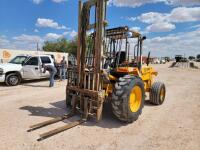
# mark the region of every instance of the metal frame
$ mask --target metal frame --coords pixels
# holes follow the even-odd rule
[[[104,47],[105,31],[105,27],[107,23],[106,18],[106,10],[107,0],[90,0],[82,4],[82,1],[79,1],[79,19],[78,38],[77,61],[77,66],[72,69],[68,71],[68,75],[67,94],[71,94],[72,97],[74,97],[75,111],[79,111],[86,120],[89,115],[97,119],[95,120],[100,120],[101,118],[104,99],[104,93],[102,87],[102,79],[101,75],[102,65],[102,58]],[[87,45],[87,31],[91,30],[92,28],[95,33],[92,38],[93,42],[93,46],[90,50],[89,56],[86,55],[88,50]],[[95,19],[95,23],[93,24],[90,23],[90,17],[93,15]],[[95,15],[93,14],[90,14],[92,7],[95,9]]]
[[[112,59],[116,58],[114,57],[118,57],[120,56],[115,56],[116,54],[116,50],[118,47],[118,52],[122,53],[121,52],[120,46],[116,46],[120,43],[118,42],[122,42],[123,39],[125,43],[126,61],[127,62],[129,62],[130,46],[129,39],[138,38],[137,43],[134,48],[134,60],[138,67],[141,72],[142,61],[142,57],[143,49],[142,51],[143,40],[147,38],[143,36],[139,33],[129,29],[127,26],[123,26],[125,27],[120,27],[111,29],[107,29],[106,32],[106,38],[110,40],[109,46],[107,46],[107,54],[108,52],[110,56],[106,56],[106,58],[110,59],[111,54],[113,56]],[[116,70],[119,66],[119,60],[116,65]],[[131,36],[128,34],[131,33]],[[128,63],[127,64],[128,66]]]

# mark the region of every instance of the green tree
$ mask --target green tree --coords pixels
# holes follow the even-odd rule
[[[68,50],[67,50],[69,42],[64,38],[60,39],[56,40],[58,41],[48,41],[44,42],[43,50],[49,52],[68,52]]]
[[[70,41],[69,42],[67,48],[68,53],[73,55],[76,56],[77,54],[77,38],[74,39]]]
[[[77,37],[75,38],[74,39],[69,41],[66,39],[65,38],[59,39],[56,41],[47,41],[44,43],[43,50],[49,52],[65,52],[73,55],[76,56],[77,50]]]
[[[56,40],[57,41],[47,41],[44,43],[43,50],[49,52],[65,52],[71,54],[75,56],[77,55],[77,47],[78,39],[76,36],[74,39],[70,40],[70,41],[64,38]],[[92,43],[92,39],[89,37],[87,37],[87,50],[86,50],[88,53],[88,46],[89,42],[90,44]],[[92,48],[91,46],[93,45],[90,45],[90,48]]]

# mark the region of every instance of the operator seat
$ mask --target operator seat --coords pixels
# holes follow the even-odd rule
[[[118,52],[117,51],[115,60],[116,66],[118,62],[117,62],[119,58],[119,64],[122,64],[125,60],[126,62],[126,52],[124,51],[120,51],[122,52]]]
[[[113,63],[111,65],[112,69],[113,68],[110,72],[110,74],[118,78],[120,77],[124,77],[122,76],[127,75],[127,73],[121,73],[123,72],[119,73],[121,72],[116,72],[116,67],[121,65],[122,63],[126,61],[126,52],[124,51],[120,51],[122,52],[118,52],[117,51],[116,56]]]

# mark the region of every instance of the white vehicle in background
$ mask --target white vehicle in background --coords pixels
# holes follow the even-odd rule
[[[160,64],[160,62],[159,58],[155,58],[153,61],[153,64]]]
[[[161,58],[160,60],[160,64],[165,64],[166,62],[165,58]]]
[[[50,76],[48,71],[45,73],[43,73],[42,68],[42,64],[53,65],[54,67],[54,61],[51,55],[39,55],[31,56],[23,55],[19,55],[12,59],[9,63],[1,64],[0,65],[0,82],[4,82],[8,85],[11,86],[15,86],[21,83],[22,80],[31,79],[36,79],[47,78]]]

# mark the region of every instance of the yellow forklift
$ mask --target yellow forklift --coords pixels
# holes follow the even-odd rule
[[[81,68],[81,64],[85,64],[81,71],[78,75],[73,69],[68,73],[68,79],[69,81],[66,90],[66,104],[72,106],[73,95],[76,104],[75,111],[79,111],[86,120],[88,116],[95,117],[98,121],[101,117],[103,108],[103,103],[107,101],[112,103],[112,111],[119,120],[127,122],[132,122],[136,120],[141,113],[144,105],[145,97],[145,93],[150,93],[150,102],[153,104],[159,105],[163,103],[165,98],[165,87],[164,83],[158,82],[153,82],[153,77],[159,74],[149,65],[150,53],[149,53],[146,64],[143,64],[142,53],[142,49],[143,41],[147,38],[139,33],[131,30],[126,26],[105,30],[105,36],[102,47],[102,52],[99,59],[95,59],[95,53],[97,53],[94,48],[95,39],[96,33],[90,34],[85,53],[81,57],[80,61],[77,68]],[[94,73],[97,62],[100,67],[100,69],[96,75]],[[81,85],[78,79],[82,77],[83,81]],[[97,84],[97,90],[95,90],[95,84]]]
[[[102,117],[103,106],[104,102],[111,102],[112,106],[111,110],[119,120],[129,123],[135,121],[141,113],[144,105],[145,93],[149,93],[150,97],[150,102],[157,105],[161,105],[164,101],[165,97],[165,84],[158,82],[153,82],[153,78],[157,73],[149,64],[150,52],[146,64],[143,64],[142,59],[142,46],[146,37],[134,31],[130,30],[127,26],[109,29],[105,29],[108,24],[106,20],[106,12],[107,0],[90,0],[83,2],[79,1],[78,43],[77,54],[77,65],[73,66],[68,69],[68,83],[66,87],[66,104],[71,107],[70,113],[35,125],[30,126],[30,131],[70,118],[79,113],[81,117],[77,120],[68,124],[42,134],[38,140],[42,140],[63,131],[76,126],[85,122],[90,118],[95,118],[98,122]],[[88,31],[93,32],[88,38]],[[136,45],[132,43],[136,41]],[[130,56],[133,52],[133,57]]]

